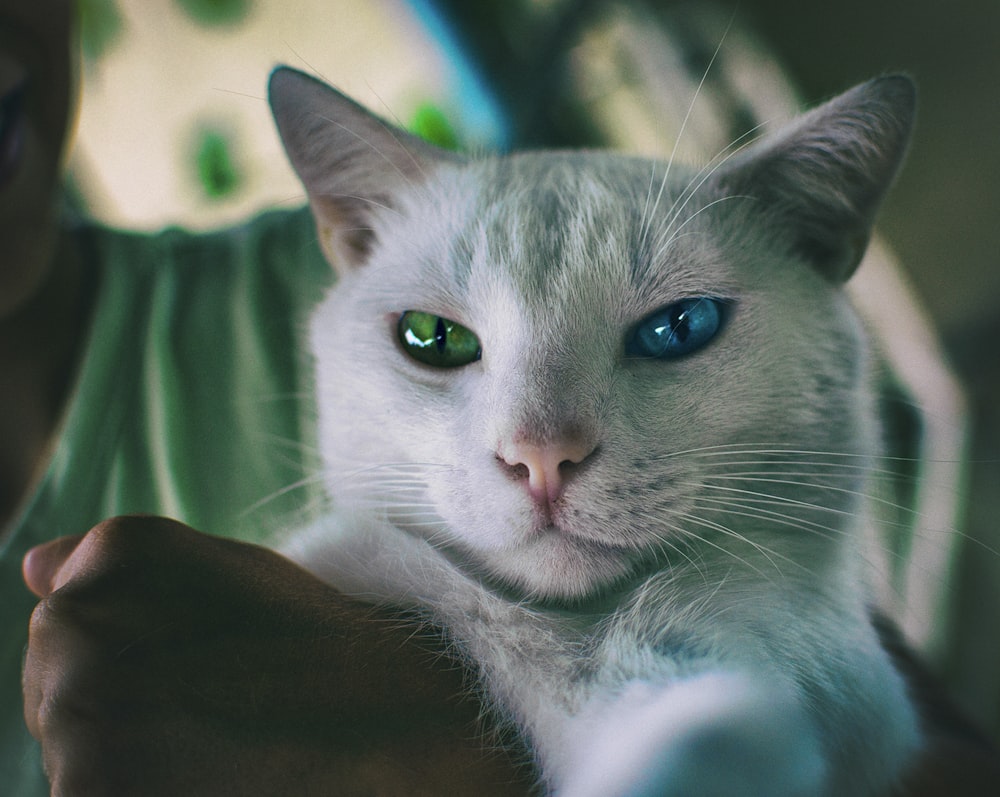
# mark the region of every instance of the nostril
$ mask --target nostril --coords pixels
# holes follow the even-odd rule
[[[523,443],[499,446],[495,457],[502,470],[514,479],[523,483],[528,491],[535,500],[542,503],[551,503],[559,498],[567,482],[582,468],[587,464],[598,449],[588,445],[564,443],[537,446]]]
[[[558,468],[560,472],[566,475],[572,474],[590,461],[598,452],[598,446],[592,447],[586,444],[579,444],[581,445],[566,448],[562,453],[565,458],[559,463]]]
[[[580,466],[580,461],[576,461],[571,459],[566,459],[559,464],[558,468],[560,476],[564,479],[568,478],[574,474],[576,470],[578,470]]]
[[[510,462],[502,455],[498,453],[495,458],[499,466],[510,474],[514,478],[520,480],[529,478],[530,472],[528,465],[518,461]]]

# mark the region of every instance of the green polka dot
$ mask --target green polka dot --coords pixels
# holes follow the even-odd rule
[[[82,54],[86,61],[96,61],[118,40],[123,30],[122,20],[115,0],[77,0],[78,25]]]
[[[199,185],[207,198],[217,200],[229,197],[239,189],[243,181],[242,175],[232,155],[233,144],[231,135],[218,127],[204,126],[196,131],[194,151],[195,168]]]
[[[174,0],[192,20],[199,24],[206,26],[234,26],[243,22],[249,14],[253,4],[252,0]]]
[[[458,149],[459,143],[457,134],[443,111],[433,103],[427,102],[420,105],[414,113],[409,127],[412,132],[431,143],[444,148],[452,150]]]

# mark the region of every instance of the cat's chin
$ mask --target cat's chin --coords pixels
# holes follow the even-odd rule
[[[482,554],[481,561],[491,574],[515,590],[535,600],[576,602],[584,601],[604,593],[628,577],[634,570],[633,556],[625,549],[568,535],[553,528],[534,534],[531,540],[518,545]]]

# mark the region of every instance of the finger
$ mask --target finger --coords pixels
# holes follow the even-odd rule
[[[60,538],[45,544],[36,546],[27,552],[22,563],[22,573],[24,581],[30,590],[39,597],[44,598],[59,586],[59,571],[77,548],[83,538],[82,534]]]

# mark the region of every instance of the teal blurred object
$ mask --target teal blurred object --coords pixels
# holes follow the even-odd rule
[[[496,76],[487,69],[473,47],[469,46],[469,30],[456,22],[447,8],[448,4],[429,0],[408,0],[408,5],[450,66],[452,89],[457,100],[452,110],[456,140],[473,146],[502,151],[511,147],[510,111],[495,91]],[[496,3],[501,13],[513,11],[513,6]],[[469,4],[479,10],[481,3]]]

